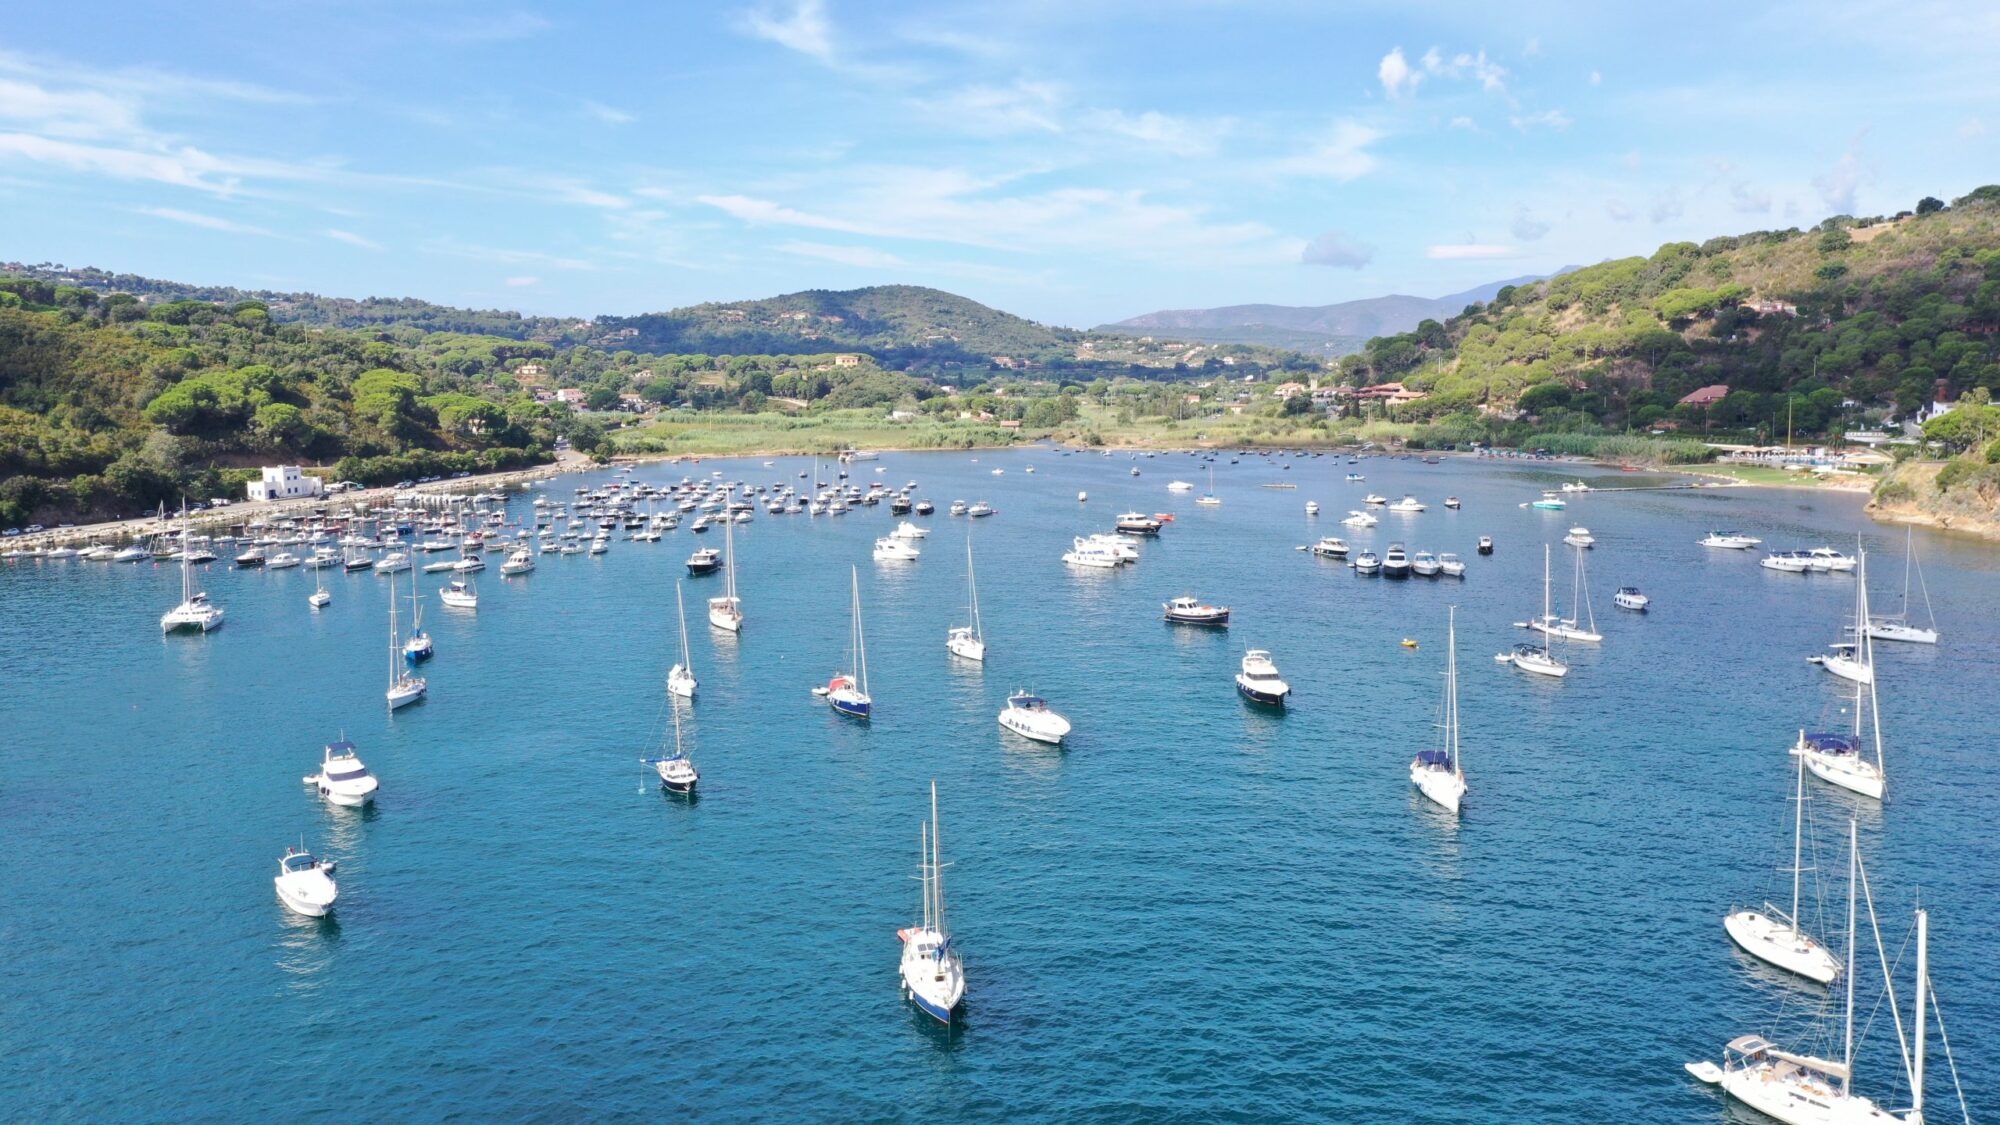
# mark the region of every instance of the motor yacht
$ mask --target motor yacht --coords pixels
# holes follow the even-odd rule
[[[1379,574],[1381,569],[1381,560],[1373,551],[1365,550],[1354,558],[1353,566],[1356,572],[1363,575],[1374,576]]]
[[[1107,546],[1083,537],[1074,537],[1072,548],[1061,556],[1063,562],[1075,566],[1097,569],[1114,569],[1122,564],[1118,555]]]
[[[531,550],[523,546],[514,549],[500,567],[500,573],[504,576],[518,575],[532,571],[537,567]]]
[[[1771,552],[1758,564],[1763,568],[1784,573],[1809,574],[1814,570],[1811,562],[1801,551]]]
[[[1855,571],[1858,560],[1829,547],[1817,547],[1804,553],[1806,560],[1813,571],[1846,573]]]
[[[1351,510],[1346,518],[1342,520],[1343,525],[1358,527],[1371,527],[1379,525],[1379,519],[1366,511]]]
[[[1595,540],[1588,528],[1579,526],[1570,528],[1563,540],[1565,544],[1579,548],[1594,548]]]
[[[318,773],[304,777],[301,782],[315,788],[319,795],[331,804],[347,807],[360,807],[372,801],[379,787],[379,781],[360,760],[354,743],[343,738],[324,747],[322,764]]]
[[[1319,557],[1345,559],[1349,552],[1349,547],[1342,538],[1329,536],[1323,537],[1311,546],[1311,553]]]
[[[252,546],[234,558],[235,565],[240,568],[251,568],[264,566],[266,562],[266,555],[262,547]],[[73,549],[59,548],[55,551],[50,552],[49,557],[68,557],[77,554]]]
[[[1321,509],[1317,501],[1308,500],[1304,506],[1305,514],[1309,517],[1317,516]]]
[[[1375,506],[1383,506],[1388,504],[1387,498],[1376,494],[1371,493],[1363,498],[1364,505]]]
[[[873,558],[878,561],[913,561],[920,557],[921,552],[907,540],[892,536],[875,540]]]
[[[927,537],[930,533],[928,529],[906,520],[898,525],[890,534],[892,538],[907,540],[917,540]]]
[[[266,569],[273,570],[295,568],[301,566],[301,560],[298,556],[287,551],[281,551],[269,557],[265,564]]]
[[[1195,486],[1189,482],[1177,480],[1169,483],[1167,487],[1168,491],[1178,493],[1185,493],[1192,492]]]
[[[1229,608],[1204,604],[1189,596],[1180,596],[1163,605],[1164,619],[1171,623],[1201,625],[1227,625],[1230,614]]]
[[[1053,745],[1060,745],[1071,729],[1071,725],[1066,718],[1050,709],[1044,699],[1022,689],[1009,696],[1005,709],[998,714],[998,721],[1001,726],[1025,738]]]
[[[1713,531],[1699,542],[1702,546],[1721,549],[1746,550],[1761,545],[1761,539],[1732,532]]]
[[[690,576],[698,576],[713,573],[721,567],[721,552],[714,548],[704,547],[696,549],[686,561],[686,566]]]
[[[1481,535],[1477,542],[1477,553],[1483,556],[1492,554],[1494,550],[1494,541],[1490,535]]]
[[[988,517],[996,514],[997,510],[982,500],[973,504],[966,510],[966,515],[971,518],[979,518]]]
[[[1128,512],[1118,516],[1115,525],[1115,530],[1120,533],[1142,535],[1157,535],[1163,526],[1163,522],[1156,518],[1137,512]]]
[[[1419,577],[1434,578],[1438,576],[1441,570],[1441,566],[1435,554],[1426,550],[1419,550],[1410,559],[1410,569],[1412,574]]]
[[[1382,577],[1399,579],[1408,577],[1411,569],[1409,560],[1402,544],[1390,544],[1381,561]]]
[[[1457,510],[1462,507],[1462,501],[1456,496],[1447,496],[1443,503],[1446,509]]]
[[[1437,560],[1440,574],[1446,577],[1463,578],[1466,572],[1466,564],[1454,553],[1445,552],[1439,555]]]
[[[288,848],[279,862],[279,871],[274,880],[277,894],[283,905],[300,915],[314,918],[323,917],[332,909],[338,894],[337,885],[330,874],[333,865],[318,859],[302,848]]]
[[[1268,650],[1251,649],[1242,657],[1235,683],[1240,694],[1254,702],[1283,707],[1291,690],[1290,685],[1280,677],[1278,670]]]
[[[1402,513],[1419,513],[1426,510],[1426,506],[1407,493],[1403,498],[1387,506],[1387,510]]]
[[[1620,608],[1638,612],[1647,612],[1651,599],[1634,586],[1622,586],[1615,593],[1613,599],[1615,605]]]

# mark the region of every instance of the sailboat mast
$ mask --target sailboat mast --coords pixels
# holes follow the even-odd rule
[[[1920,908],[1916,912],[1916,956],[1915,1013],[1913,1029],[1914,1048],[1911,1075],[1912,1105],[1906,1120],[1921,1123],[1924,1098],[1925,1027],[1928,981],[1928,961],[1927,944],[1928,922],[1927,910]]]
[[[1851,1086],[1854,1048],[1853,1044],[1854,1030],[1853,1022],[1854,984],[1857,927],[1856,900],[1858,845],[1856,822],[1850,818],[1850,881],[1848,901],[1848,946],[1845,970],[1846,982],[1842,1091],[1845,1096]]]
[[[1804,756],[1799,754],[1797,777],[1795,788],[1795,826],[1793,876],[1793,890],[1790,917],[1792,935],[1796,937],[1799,932],[1798,918],[1801,889],[1802,833]]]
[[[1455,626],[1455,606],[1448,609],[1447,719],[1447,748],[1454,771],[1463,777],[1462,761],[1459,756],[1459,724],[1456,667]]]
[[[688,639],[685,623],[684,596],[681,583],[676,581],[677,614],[679,621],[680,636],[681,662],[683,669],[689,668],[691,662],[689,654]]]
[[[1544,593],[1543,633],[1544,639],[1544,656],[1548,655],[1550,650],[1551,598],[1550,590],[1551,574],[1551,553],[1549,545],[1545,542]]]
[[[730,599],[733,607],[733,601],[736,595],[733,541],[733,525],[735,521],[725,506],[725,548],[727,556],[726,583],[725,596]]]
[[[392,687],[395,683],[397,670],[396,663],[398,655],[396,605],[396,600],[392,589],[388,598],[389,618],[389,680]]]
[[[1872,639],[1865,625],[1868,619],[1868,605],[1866,585],[1866,552],[1860,550],[1857,571],[1858,600],[1857,604],[1858,622],[1856,641],[1857,653],[1865,672],[1869,717],[1878,773],[1882,773],[1886,793],[1886,772],[1882,755],[1881,728],[1879,718],[1879,699],[1877,694]],[[1859,703],[1859,691],[1857,691],[1857,707]],[[1857,715],[1857,737],[1859,732]]]
[[[189,558],[190,545],[189,526],[184,500],[182,514],[181,551],[181,570],[184,604],[192,598],[191,574]]]
[[[968,590],[974,640],[983,640],[983,631],[981,627],[976,591],[976,579],[974,573],[970,529],[972,525],[968,522],[967,550]]]
[[[931,799],[932,809],[930,835],[933,907],[933,925],[942,937],[944,928],[940,830],[938,820],[936,785],[934,779],[931,784]]]
[[[920,823],[920,838],[921,928],[927,930],[932,927],[930,883],[930,860],[929,827],[928,823]]]

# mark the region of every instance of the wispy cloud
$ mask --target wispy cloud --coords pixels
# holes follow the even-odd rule
[[[539,284],[541,279],[531,275],[518,275],[506,278],[504,283],[509,287],[531,287]]]
[[[1462,244],[1439,244],[1428,247],[1426,257],[1432,260],[1445,261],[1478,260],[1504,260],[1520,256],[1517,248],[1506,245],[1466,243]]]
[[[1350,181],[1374,171],[1378,164],[1377,158],[1366,150],[1384,135],[1378,130],[1353,120],[1340,120],[1314,144],[1295,154],[1269,162],[1268,171],[1280,175]]]
[[[586,99],[581,103],[585,114],[605,124],[618,125],[630,124],[637,121],[637,117],[633,114],[593,100]]]
[[[915,102],[919,110],[960,131],[981,135],[1003,135],[1025,132],[1059,133],[1064,129],[1060,114],[1066,96],[1061,87],[1053,83],[1021,79],[1005,85],[974,85],[948,91]]]
[[[221,232],[252,235],[263,237],[275,237],[274,232],[260,227],[205,214],[167,207],[140,207],[134,209],[139,213],[181,224]]]
[[[450,238],[438,238],[425,243],[421,248],[425,252],[508,265],[526,265],[570,271],[590,271],[596,268],[591,262],[582,259],[537,251],[490,247],[466,243]]]
[[[1856,198],[1862,177],[1862,167],[1854,149],[1850,147],[1830,169],[1812,177],[1811,183],[1825,204],[1837,213],[1850,214],[1855,210]]]
[[[832,27],[825,10],[823,0],[795,0],[788,8],[764,7],[743,13],[740,24],[749,35],[769,41],[814,58],[824,63],[833,63],[836,58]]]
[[[1729,192],[1732,209],[1741,214],[1767,214],[1772,208],[1772,195],[1767,191],[1753,189],[1748,183],[1738,182],[1731,185]]]
[[[360,248],[378,252],[384,249],[382,245],[375,241],[353,232],[339,229],[329,228],[323,231],[324,236],[330,239]]]
[[[215,155],[190,146],[154,151],[86,144],[25,133],[0,133],[0,162],[10,158],[54,166],[71,171],[169,184],[224,196],[244,193],[243,181],[248,177],[296,180],[314,178],[315,173],[308,168],[262,160]]]
[[[1375,249],[1339,230],[1328,230],[1319,234],[1302,248],[1300,258],[1301,263],[1359,270],[1373,259]]]
[[[435,37],[447,42],[472,45],[514,41],[535,37],[553,26],[550,21],[534,13],[522,10],[486,13],[436,26],[431,30]]]
[[[1509,122],[1515,129],[1525,132],[1536,127],[1544,127],[1559,131],[1568,129],[1573,122],[1572,118],[1560,109],[1550,109],[1533,113],[1513,115],[1509,117]]]
[[[908,268],[909,263],[898,255],[870,247],[831,244],[806,241],[789,241],[776,246],[777,251],[799,256],[819,259],[861,268],[882,269]]]
[[[1524,207],[1518,208],[1509,231],[1515,238],[1524,241],[1536,241],[1547,235],[1551,229],[1551,224],[1537,217]]]
[[[1414,93],[1423,78],[1422,72],[1412,67],[1401,47],[1397,46],[1391,49],[1379,62],[1377,75],[1385,93],[1390,99],[1395,100]]]

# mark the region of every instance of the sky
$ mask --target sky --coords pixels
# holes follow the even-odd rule
[[[744,3],[460,3],[447,0],[162,0],[138,7],[21,6],[0,29],[0,260],[86,265],[176,280],[588,316],[882,283],[934,285],[1043,322],[1084,327],[1149,311],[1255,302],[1307,305],[1396,293],[1435,297],[1496,279],[1651,251],[1663,242],[1897,211],[2000,179],[2000,7],[1924,0],[1674,5],[1181,0],[932,0],[750,0]]]

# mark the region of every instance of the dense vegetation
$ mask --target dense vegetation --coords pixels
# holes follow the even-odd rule
[[[1488,407],[1519,409],[1552,429],[1711,428],[1782,436],[1788,421],[1797,434],[1835,432],[1862,415],[1911,414],[1927,406],[1940,379],[1955,393],[2000,384],[2000,186],[1980,188],[1950,205],[1928,198],[1913,212],[1870,220],[1836,215],[1808,231],[1793,229],[1668,244],[1649,257],[1610,261],[1498,292],[1493,301],[1445,321],[1427,321],[1411,332],[1372,339],[1361,353],[1342,361],[1341,377],[1357,385],[1396,380],[1430,395],[1399,410],[1399,417],[1443,417]],[[1729,395],[1707,409],[1676,405],[1688,393],[1710,384],[1727,384]]]

